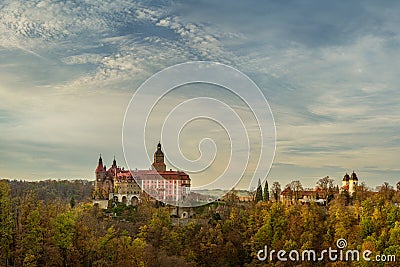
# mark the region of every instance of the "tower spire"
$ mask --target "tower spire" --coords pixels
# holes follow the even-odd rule
[[[114,158],[113,162],[112,167],[116,167],[115,168],[117,167],[116,158],[115,160],[115,156],[114,154]]]
[[[104,171],[103,161],[101,156],[101,152],[99,157],[98,164],[98,165],[96,169],[96,172]]]

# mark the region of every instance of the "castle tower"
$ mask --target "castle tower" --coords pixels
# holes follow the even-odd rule
[[[152,165],[154,170],[155,170],[158,172],[165,172],[166,170],[166,166],[164,162],[164,154],[161,149],[161,146],[160,141],[157,146],[157,149],[155,153],[154,154],[154,161]]]
[[[102,182],[105,178],[105,167],[104,167],[101,155],[101,153],[98,161],[98,165],[95,171],[96,177],[96,181],[98,182]]]
[[[95,190],[94,197],[97,199],[107,199],[110,192],[111,194],[113,187],[113,179],[112,175],[109,174],[110,170],[108,171],[107,172],[106,167],[107,166],[103,165],[103,161],[101,155],[100,155],[97,168],[96,167],[95,173],[96,177],[95,184]]]
[[[350,175],[349,177],[348,173],[346,173],[342,181],[342,187],[347,187],[345,186],[349,185]]]
[[[353,172],[349,180],[349,193],[352,194],[356,191],[356,187],[358,186],[358,178],[355,172],[353,170]]]
[[[102,158],[100,153],[100,155],[97,167],[95,171],[96,180],[95,181],[95,191],[96,193],[99,192],[102,187],[104,181],[106,177],[106,172],[103,163]]]

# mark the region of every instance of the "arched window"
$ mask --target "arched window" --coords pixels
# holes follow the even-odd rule
[[[132,196],[131,203],[132,206],[137,206],[139,201],[137,197],[135,195],[133,198]]]

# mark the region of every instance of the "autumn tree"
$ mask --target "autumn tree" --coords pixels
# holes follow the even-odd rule
[[[1,180],[0,183],[0,259],[1,265],[8,266],[10,261],[13,230],[14,224],[13,214],[11,210],[10,191],[10,187],[5,180]]]
[[[386,200],[387,200],[391,201],[394,195],[394,191],[393,186],[391,186],[388,182],[384,182],[382,185],[377,187],[377,188],[379,192],[384,198]]]
[[[73,244],[75,233],[75,229],[76,215],[73,211],[69,211],[64,213],[60,213],[53,221],[53,227],[54,235],[53,237],[56,245],[60,251],[61,255],[63,259],[63,265],[67,267],[67,262],[71,259],[68,257],[73,250],[74,247]]]
[[[40,262],[43,255],[43,248],[44,242],[45,230],[42,225],[41,211],[44,209],[42,202],[38,202],[36,206],[28,213],[25,221],[24,222],[24,229],[22,237],[22,246],[24,249],[24,255],[23,262],[24,266],[39,266]]]
[[[287,232],[288,223],[288,219],[285,213],[285,207],[282,203],[278,202],[274,202],[272,205],[270,210],[260,218],[262,220],[258,223],[261,223],[256,232],[252,237],[251,244],[253,248],[253,251],[257,251],[262,248],[267,244],[275,249],[281,249],[285,241],[285,235]]]
[[[365,183],[366,182],[361,182],[357,187],[356,185],[355,191],[355,195],[354,193],[355,200],[359,202],[360,203],[366,199],[367,198],[368,198],[371,193],[368,189]]]
[[[164,247],[162,246],[166,245],[165,242],[171,226],[170,215],[168,211],[164,209],[160,209],[153,213],[152,218],[149,224],[144,226],[140,228],[140,232],[139,237],[148,240],[151,245],[156,248]]]
[[[344,190],[340,193],[339,197],[340,203],[341,201],[342,205],[345,205],[346,206],[351,204],[351,198],[350,194],[348,190]]]

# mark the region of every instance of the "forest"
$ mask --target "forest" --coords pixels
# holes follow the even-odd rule
[[[259,195],[257,201],[243,203],[238,200],[234,191],[223,200],[195,209],[196,216],[187,223],[177,226],[170,217],[169,209],[145,197],[137,207],[123,205],[121,202],[110,210],[102,210],[91,202],[92,183],[85,181],[53,181],[31,182],[0,180],[0,266],[366,266],[400,266],[400,182],[395,188],[386,183],[373,191],[362,184],[352,196],[332,191],[333,197],[326,206],[314,204],[304,205],[298,203],[286,204],[275,200],[272,190],[271,198]],[[356,261],[331,261],[327,258],[320,261],[279,261],[276,257],[261,262],[257,257],[257,252],[267,246],[276,250],[295,250],[302,251],[310,249],[321,251],[329,247],[336,248],[337,239],[345,239],[348,243],[346,249],[372,250],[371,259],[377,255],[396,255],[396,262]]]

